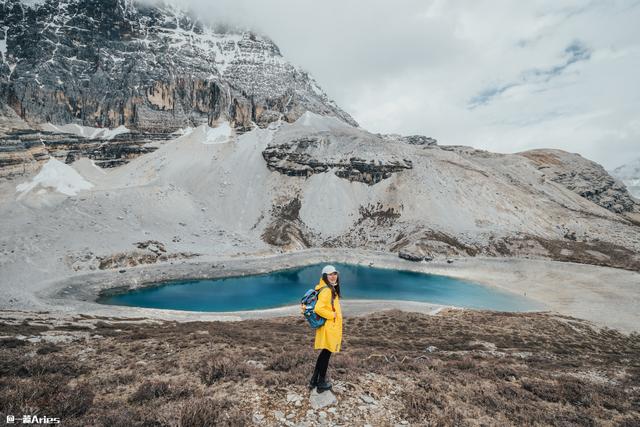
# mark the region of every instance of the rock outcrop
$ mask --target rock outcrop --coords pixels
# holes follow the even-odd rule
[[[196,257],[199,254],[188,252],[168,252],[164,244],[158,241],[150,240],[134,243],[137,249],[106,255],[98,255],[88,249],[75,253],[69,253],[64,258],[65,264],[74,271],[83,271],[113,269],[119,269],[141,265],[185,259]]]
[[[403,141],[401,136],[395,140],[385,139],[378,135],[341,123],[330,117],[323,117],[308,112],[301,119],[293,124],[280,129],[273,141],[262,153],[270,169],[289,176],[310,176],[317,173],[323,173],[331,170],[340,178],[372,185],[390,177],[394,174],[413,167],[412,161],[393,149],[393,142]]]
[[[149,153],[158,148],[149,144],[156,141],[163,141],[176,135],[160,134],[127,133],[118,135],[108,140],[97,138],[86,138],[72,134],[40,131],[30,129],[10,131],[0,137],[0,178],[9,178],[30,173],[36,170],[52,156],[68,164],[82,157],[86,157],[92,159],[96,165],[105,168],[119,166],[142,154]]]
[[[428,147],[432,147],[437,145],[437,140],[433,138],[421,135],[416,135],[404,136],[397,134],[377,134],[382,138],[388,141],[393,142],[400,142],[415,145],[419,145]]]
[[[600,165],[583,157],[578,154],[570,153],[560,150],[542,149],[523,152],[519,154],[533,161],[542,172],[552,181],[560,184],[572,191],[608,210],[615,213],[636,212],[640,211],[640,205],[632,198],[624,184],[613,177]]]
[[[0,0],[0,39],[5,48],[0,59],[0,104],[8,105],[18,116],[30,124],[49,122],[60,124],[73,122],[87,126],[114,128],[123,125],[134,130],[156,133],[228,119],[239,129],[250,129],[254,123],[262,126],[279,119],[293,121],[306,111],[335,116],[349,124],[358,125],[353,119],[330,100],[308,73],[288,63],[271,39],[249,32],[218,32],[187,13],[172,6],[153,6],[128,0],[62,0],[24,3],[18,0]]]

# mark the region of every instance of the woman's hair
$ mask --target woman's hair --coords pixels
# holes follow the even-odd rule
[[[335,298],[335,296],[341,297],[340,286],[340,277],[338,273],[338,275],[335,286],[332,286],[328,280],[328,275],[325,273],[322,274],[322,279],[325,284],[328,285],[332,292],[332,296]]]

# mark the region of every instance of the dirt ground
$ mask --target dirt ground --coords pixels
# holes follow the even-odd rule
[[[176,322],[142,319],[114,319],[82,315],[54,321],[46,312],[0,312],[0,417],[28,415],[59,417],[63,426],[142,426],[341,425],[426,425],[441,426],[544,425],[571,426],[607,425],[640,426],[640,336],[605,328],[596,330],[581,320],[542,313],[506,313],[464,310],[443,310],[436,316],[392,310],[366,316],[345,317],[343,351],[332,356],[328,371],[338,403],[313,411],[306,386],[314,365],[313,332],[299,317],[224,322]]]

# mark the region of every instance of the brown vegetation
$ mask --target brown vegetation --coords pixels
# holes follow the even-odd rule
[[[411,425],[634,425],[640,424],[640,337],[608,329],[596,330],[576,319],[541,313],[523,314],[449,310],[437,316],[391,311],[364,317],[346,318],[343,351],[332,356],[329,369],[338,401],[335,412],[324,412],[330,423],[341,425],[392,425],[406,420]],[[4,312],[0,330],[4,345],[0,347],[0,416],[30,414],[61,418],[64,425],[141,426],[145,425],[222,426],[252,425],[256,413],[262,425],[281,425],[274,411],[289,415],[291,423],[319,424],[319,411],[310,411],[306,385],[315,361],[312,332],[299,317],[231,322],[155,323],[137,320],[97,319],[85,316],[73,319],[76,324],[46,327],[47,320],[16,321]],[[60,334],[74,337],[71,342],[26,341],[17,334],[38,338]],[[287,394],[294,392],[304,397],[299,406],[287,401]],[[364,404],[363,394],[376,401]]]

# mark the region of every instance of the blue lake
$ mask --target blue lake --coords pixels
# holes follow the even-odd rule
[[[262,309],[297,304],[306,290],[315,286],[318,282],[323,263],[299,268],[277,271],[266,274],[225,278],[162,283],[155,286],[120,294],[101,297],[97,302],[106,304],[180,310],[216,312]],[[349,299],[374,299],[418,301],[463,307],[504,311],[527,311],[543,309],[542,305],[523,296],[502,291],[470,282],[444,276],[345,264],[334,263],[339,272],[343,304],[347,304]]]

